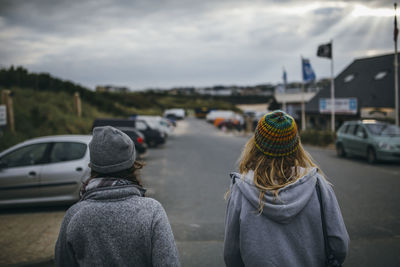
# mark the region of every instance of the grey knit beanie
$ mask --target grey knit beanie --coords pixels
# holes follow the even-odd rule
[[[136,154],[133,141],[123,132],[111,126],[105,126],[103,127],[95,127],[93,130],[93,136],[91,142],[89,143],[90,157],[90,164],[93,171],[104,174],[117,172],[131,168],[136,158]]]

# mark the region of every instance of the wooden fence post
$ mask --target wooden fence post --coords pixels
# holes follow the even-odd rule
[[[1,99],[2,99],[2,103],[6,105],[7,119],[7,123],[10,130],[14,135],[15,133],[15,125],[13,107],[13,102],[10,90],[2,90]]]
[[[246,124],[246,132],[249,133],[253,132],[253,120],[252,118],[248,116],[248,117],[245,118]]]
[[[75,111],[78,117],[81,117],[82,115],[82,111],[80,95],[78,92],[75,92],[74,97],[74,101]]]

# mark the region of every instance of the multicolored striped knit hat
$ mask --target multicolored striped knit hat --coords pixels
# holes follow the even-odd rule
[[[266,155],[272,157],[281,157],[289,155],[296,151],[298,147],[299,141],[299,137],[297,127],[295,121],[291,116],[280,110],[276,110],[263,116],[258,123],[255,133],[255,144],[258,149]]]

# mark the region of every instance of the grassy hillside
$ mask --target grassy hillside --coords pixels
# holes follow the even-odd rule
[[[17,143],[30,138],[47,135],[70,134],[89,134],[95,118],[104,117],[118,117],[123,118],[133,114],[160,115],[167,108],[181,108],[190,109],[199,106],[215,107],[223,109],[235,109],[234,105],[220,100],[211,100],[204,98],[195,98],[187,96],[169,96],[164,94],[146,93],[148,92],[119,94],[117,93],[102,93],[88,92],[95,99],[87,100],[87,96],[82,98],[82,116],[80,119],[74,112],[74,100],[73,95],[68,91],[61,90],[57,91],[39,90],[27,88],[18,88],[14,87],[10,89],[13,93],[13,100],[15,119],[16,134],[11,134],[7,129],[3,130],[0,136],[0,151],[1,151]]]
[[[155,92],[149,91],[145,92],[125,93],[94,92],[80,85],[54,77],[47,73],[31,73],[22,67],[11,67],[7,69],[0,69],[0,90],[5,89],[12,91],[15,117],[16,134],[12,134],[6,129],[0,129],[0,151],[26,139],[40,136],[62,134],[89,134],[94,119],[100,117],[115,117],[126,118],[133,114],[150,115],[161,115],[166,108],[176,108],[193,109],[197,107],[209,107],[223,109],[236,109],[231,100],[198,96],[177,95],[173,97],[165,92]],[[74,93],[80,93],[82,104],[82,117],[78,118],[74,113]]]
[[[6,129],[0,139],[0,151],[16,143],[33,137],[58,134],[89,134],[94,118],[99,117],[111,117],[111,115],[100,110],[92,105],[82,101],[82,117],[78,118],[74,113],[74,101],[72,96],[65,92],[55,92],[37,91],[30,89],[24,89],[12,88],[13,95],[13,101],[16,132],[15,136]]]

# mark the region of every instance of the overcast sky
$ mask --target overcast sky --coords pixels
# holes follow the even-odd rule
[[[393,1],[386,0],[372,1],[323,1],[277,0],[273,1],[209,0],[184,1],[180,0],[70,0],[66,1],[42,0],[0,0],[0,66],[21,65],[34,72],[47,72],[57,77],[79,83],[90,88],[100,85],[109,84],[137,89],[154,88],[169,88],[175,86],[250,85],[281,82],[283,66],[287,71],[289,82],[301,80],[301,56],[309,58],[318,78],[330,77],[330,63],[328,59],[315,57],[318,45],[333,39],[335,74],[339,73],[356,58],[391,53],[393,49]]]

